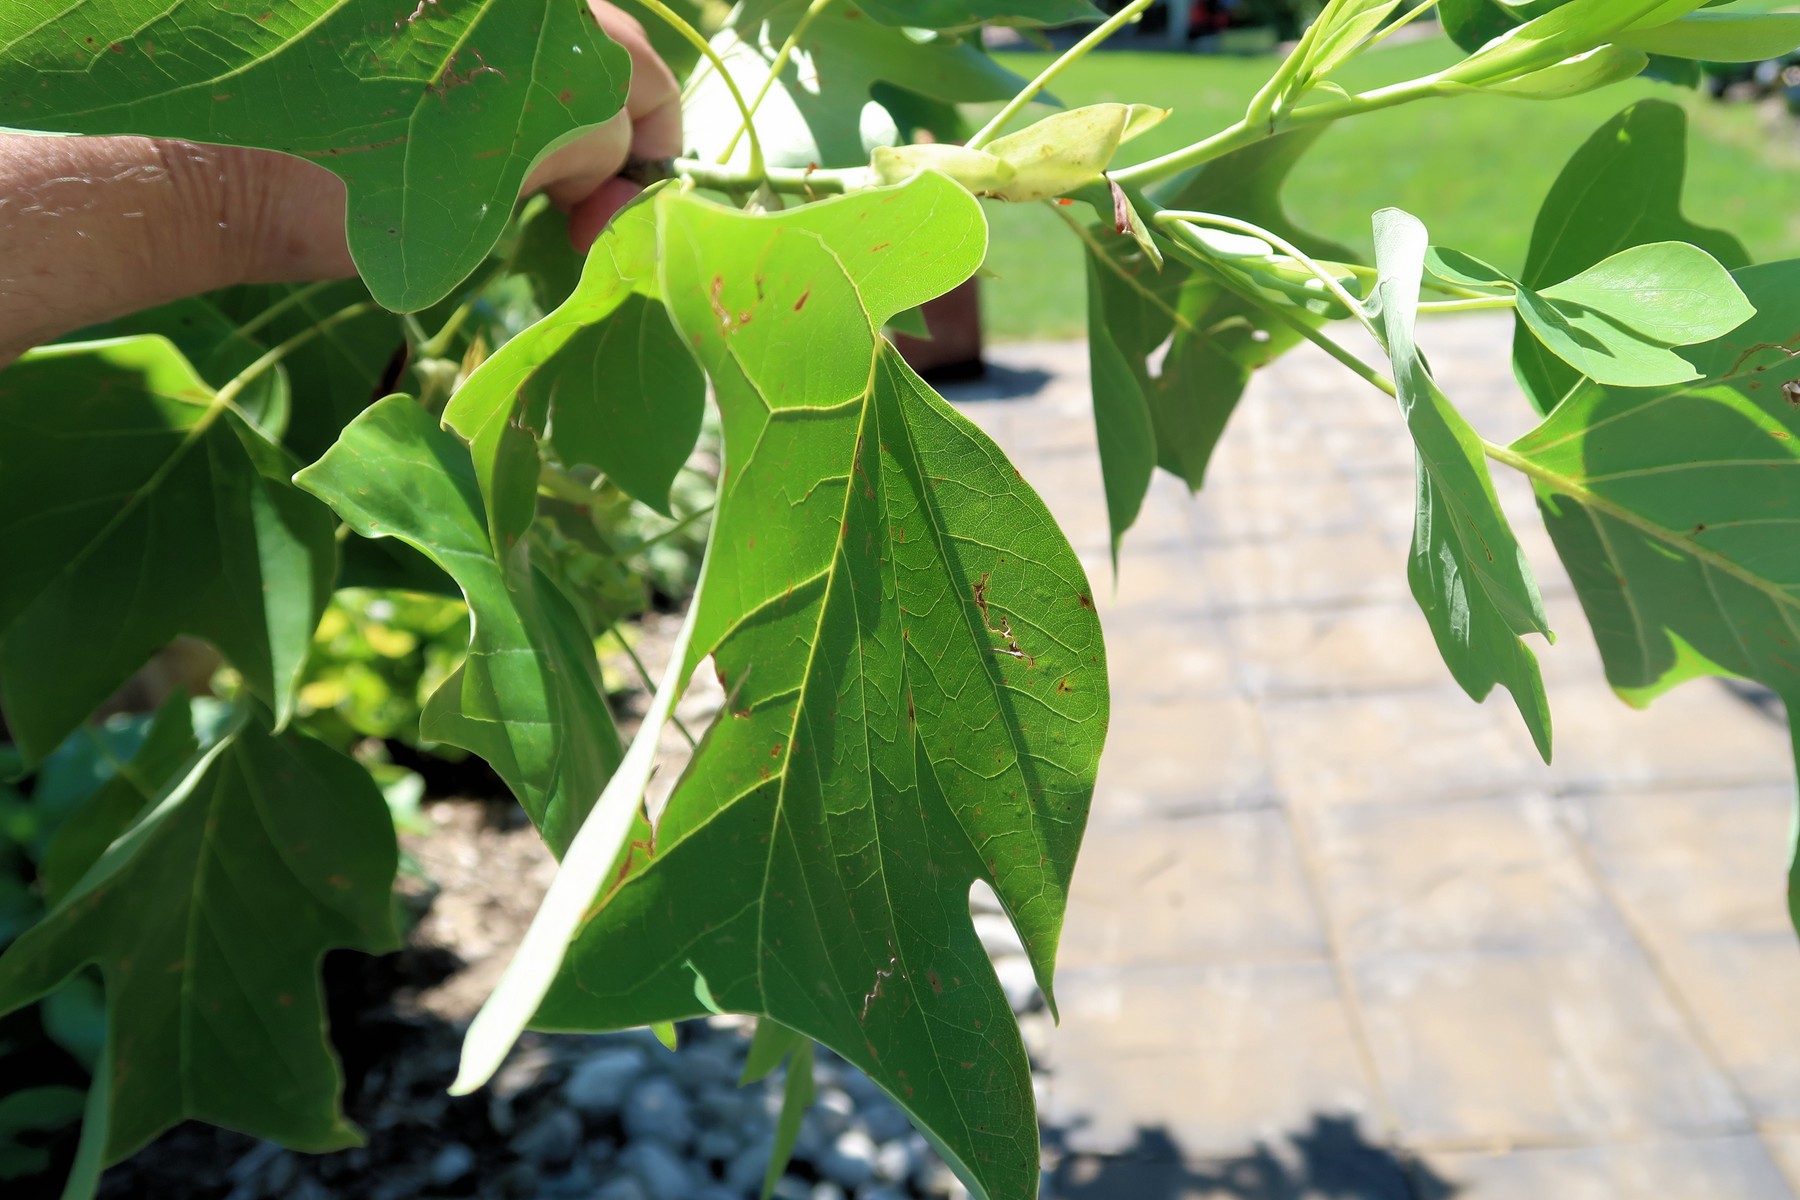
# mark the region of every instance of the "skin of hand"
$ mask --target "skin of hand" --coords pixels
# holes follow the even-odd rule
[[[82,327],[209,290],[245,283],[301,282],[355,275],[345,238],[346,200],[342,181],[316,164],[271,152],[138,137],[48,137],[0,134],[0,367],[32,346]],[[601,0],[589,0],[601,28],[629,52],[632,70],[626,107],[612,120],[548,156],[526,181],[525,194],[541,191],[569,214],[571,241],[583,252],[639,187],[616,176],[629,156],[649,160],[676,157],[681,151],[680,89],[636,20]]]

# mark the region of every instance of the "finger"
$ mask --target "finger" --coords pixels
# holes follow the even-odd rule
[[[628,51],[633,68],[625,108],[632,121],[631,153],[642,159],[676,158],[682,151],[680,89],[670,69],[655,52],[639,21],[604,0],[590,0],[590,6],[603,32]]]
[[[549,155],[531,172],[522,190],[527,195],[543,190],[560,208],[570,209],[582,202],[606,181],[616,175],[625,162],[630,149],[632,134],[631,118],[622,111],[610,120]]]
[[[606,181],[590,196],[571,210],[569,221],[569,238],[576,250],[585,254],[613,217],[644,189],[629,180],[614,178]]]

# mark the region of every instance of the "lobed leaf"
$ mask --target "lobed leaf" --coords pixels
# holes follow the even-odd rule
[[[1498,503],[1478,436],[1437,387],[1415,345],[1414,332],[1422,273],[1426,264],[1427,238],[1424,226],[1408,214],[1389,208],[1374,215],[1378,281],[1368,306],[1393,367],[1399,403],[1417,449],[1415,533],[1408,570],[1410,586],[1432,629],[1439,651],[1459,684],[1477,702],[1486,698],[1496,683],[1508,689],[1545,761],[1551,753],[1551,722],[1538,664],[1520,634],[1550,634],[1540,595],[1528,563]]]
[[[892,315],[947,290],[976,269],[986,246],[979,204],[950,180],[930,172],[896,188],[867,191],[773,216],[745,216],[669,191],[658,198],[663,290],[676,322],[714,381],[724,425],[726,472],[687,665],[711,653],[729,700],[652,832],[631,846],[584,921],[534,1022],[547,1029],[601,1029],[698,1014],[696,974],[719,1007],[765,1016],[833,1048],[873,1076],[937,1139],[977,1195],[1012,1198],[1035,1194],[1037,1143],[1027,1062],[1008,1008],[970,921],[968,888],[987,879],[1012,915],[1047,993],[1068,882],[1091,791],[1107,710],[1106,680],[1091,595],[1078,563],[1038,499],[991,442],[920,383],[877,332]]]
[[[297,475],[295,482],[329,504],[352,530],[366,538],[396,538],[421,552],[456,581],[470,608],[472,629],[467,660],[428,700],[421,721],[421,736],[466,748],[483,757],[509,785],[554,852],[561,855],[623,754],[605,699],[590,634],[567,599],[531,564],[525,542],[494,542],[469,450],[409,397],[393,395],[357,416],[326,456]]]
[[[90,1103],[83,1153],[116,1162],[177,1122],[191,1117],[312,1152],[339,1148],[359,1141],[337,1106],[342,1077],[327,1039],[317,973],[320,956],[332,946],[379,952],[398,948],[389,899],[398,857],[392,826],[382,795],[361,766],[307,737],[271,735],[248,716],[160,794],[154,808],[119,838],[44,919],[0,956],[0,1013],[47,995],[87,964],[98,965],[106,984],[108,1029],[99,1104]]]
[[[285,0],[262,9],[158,0],[12,0],[0,9],[0,126],[67,133],[136,134],[276,150],[313,161],[343,179],[350,197],[347,231],[351,253],[375,297],[393,310],[414,311],[439,300],[476,267],[499,237],[530,169],[551,150],[617,114],[624,102],[629,58],[601,32],[587,4],[565,0],[419,0],[415,8],[389,0]]]
[[[252,692],[272,706],[278,723],[286,721],[315,624],[327,600],[337,565],[331,514],[289,484],[292,461],[203,381],[166,338],[147,336],[107,342],[59,345],[34,351],[0,375],[0,542],[7,547],[7,570],[0,574],[0,689],[9,726],[28,764],[54,748],[158,649],[182,633],[203,637],[219,646]]]
[[[632,496],[667,516],[670,486],[696,444],[704,409],[704,378],[676,334],[659,299],[655,273],[655,221],[648,201],[638,201],[617,215],[594,246],[574,290],[553,312],[502,346],[456,391],[445,411],[445,422],[477,448],[477,463],[490,513],[529,507],[536,484],[535,471],[511,479],[513,494],[500,496],[502,464],[494,459],[506,429],[524,423],[545,426],[558,459],[594,465]],[[496,525],[494,538],[520,537],[527,522]]]
[[[1661,101],[1641,101],[1623,110],[1587,140],[1560,173],[1539,210],[1520,284],[1538,289],[1579,274],[1617,252],[1645,243],[1675,241],[1692,243],[1728,269],[1747,264],[1750,256],[1734,236],[1689,222],[1679,211],[1686,156],[1686,117],[1678,106]],[[1521,387],[1540,412],[1549,412],[1580,378],[1579,373],[1545,348],[1520,319],[1514,337],[1513,366]]]

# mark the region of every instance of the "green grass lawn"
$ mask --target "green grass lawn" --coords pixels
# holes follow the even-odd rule
[[[1473,95],[1451,100],[1426,101],[1352,118],[1329,130],[1291,176],[1285,194],[1289,210],[1304,227],[1368,252],[1371,212],[1393,204],[1422,218],[1438,244],[1454,246],[1510,269],[1522,265],[1538,203],[1567,159],[1598,126],[1631,101],[1653,96],[1681,103],[1691,116],[1686,212],[1694,219],[1736,232],[1760,261],[1800,255],[1800,154],[1789,121],[1773,130],[1751,105],[1717,103],[1698,92],[1644,80],[1568,100],[1548,103]],[[1140,101],[1174,108],[1164,125],[1125,147],[1120,162],[1137,161],[1189,143],[1233,122],[1275,65],[1273,60],[1118,51],[1091,55],[1058,79],[1053,91],[1069,106],[1106,101]],[[1084,279],[1079,248],[1056,214],[1039,204],[987,204],[993,236],[988,265],[996,277],[983,281],[985,328],[993,340],[1080,335],[1085,329]],[[1441,69],[1456,57],[1447,40],[1435,39],[1371,51],[1337,76],[1347,88],[1360,90]],[[1043,54],[1005,54],[998,57],[1020,75],[1032,76],[1050,60]]]

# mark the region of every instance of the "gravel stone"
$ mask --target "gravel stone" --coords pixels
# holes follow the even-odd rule
[[[834,1183],[826,1181],[818,1183],[811,1191],[810,1200],[846,1200],[846,1194],[843,1189]]]
[[[632,1045],[614,1045],[601,1050],[585,1059],[572,1071],[563,1088],[563,1094],[568,1103],[584,1116],[603,1117],[617,1112],[625,1100],[632,1086],[645,1071],[647,1060],[642,1050]]]
[[[429,1169],[429,1176],[432,1183],[439,1187],[449,1187],[467,1178],[476,1169],[477,1159],[475,1152],[465,1143],[453,1142],[446,1145],[433,1157]]]
[[[852,1129],[846,1131],[837,1138],[828,1152],[821,1157],[817,1164],[820,1173],[829,1180],[848,1188],[857,1188],[869,1182],[875,1174],[875,1157],[878,1149],[867,1134],[859,1130]]]
[[[900,1189],[889,1186],[881,1186],[863,1190],[858,1193],[858,1200],[909,1200],[907,1193]]]
[[[820,1090],[808,1117],[814,1118],[829,1137],[835,1138],[849,1128],[856,1106],[849,1094],[841,1088],[832,1087]]]
[[[872,1102],[865,1102],[861,1105],[858,1117],[872,1139],[878,1143],[885,1143],[904,1139],[913,1132],[912,1124],[901,1108],[883,1099]]]
[[[622,1121],[632,1140],[658,1140],[682,1150],[692,1141],[695,1131],[688,1098],[673,1081],[665,1077],[655,1076],[641,1082],[626,1097]]]
[[[573,1160],[580,1146],[582,1131],[580,1121],[572,1111],[558,1108],[552,1110],[512,1140],[512,1150],[521,1157],[541,1166],[561,1166]]]
[[[759,1142],[748,1147],[731,1160],[725,1171],[725,1185],[739,1195],[746,1195],[754,1191],[759,1192],[772,1155],[772,1146],[767,1142]]]
[[[899,1141],[892,1141],[878,1147],[874,1162],[875,1176],[890,1183],[904,1180],[909,1174],[913,1165],[913,1160],[906,1145]]]
[[[613,1179],[592,1194],[592,1200],[649,1200],[648,1195],[639,1180],[631,1176],[622,1176]]]
[[[708,1128],[702,1130],[695,1143],[695,1156],[704,1160],[728,1161],[734,1157],[743,1146],[739,1138],[732,1130],[724,1128]]]
[[[626,1148],[619,1157],[620,1165],[639,1179],[652,1200],[689,1200],[695,1184],[688,1167],[665,1146],[655,1141],[639,1141]]]

